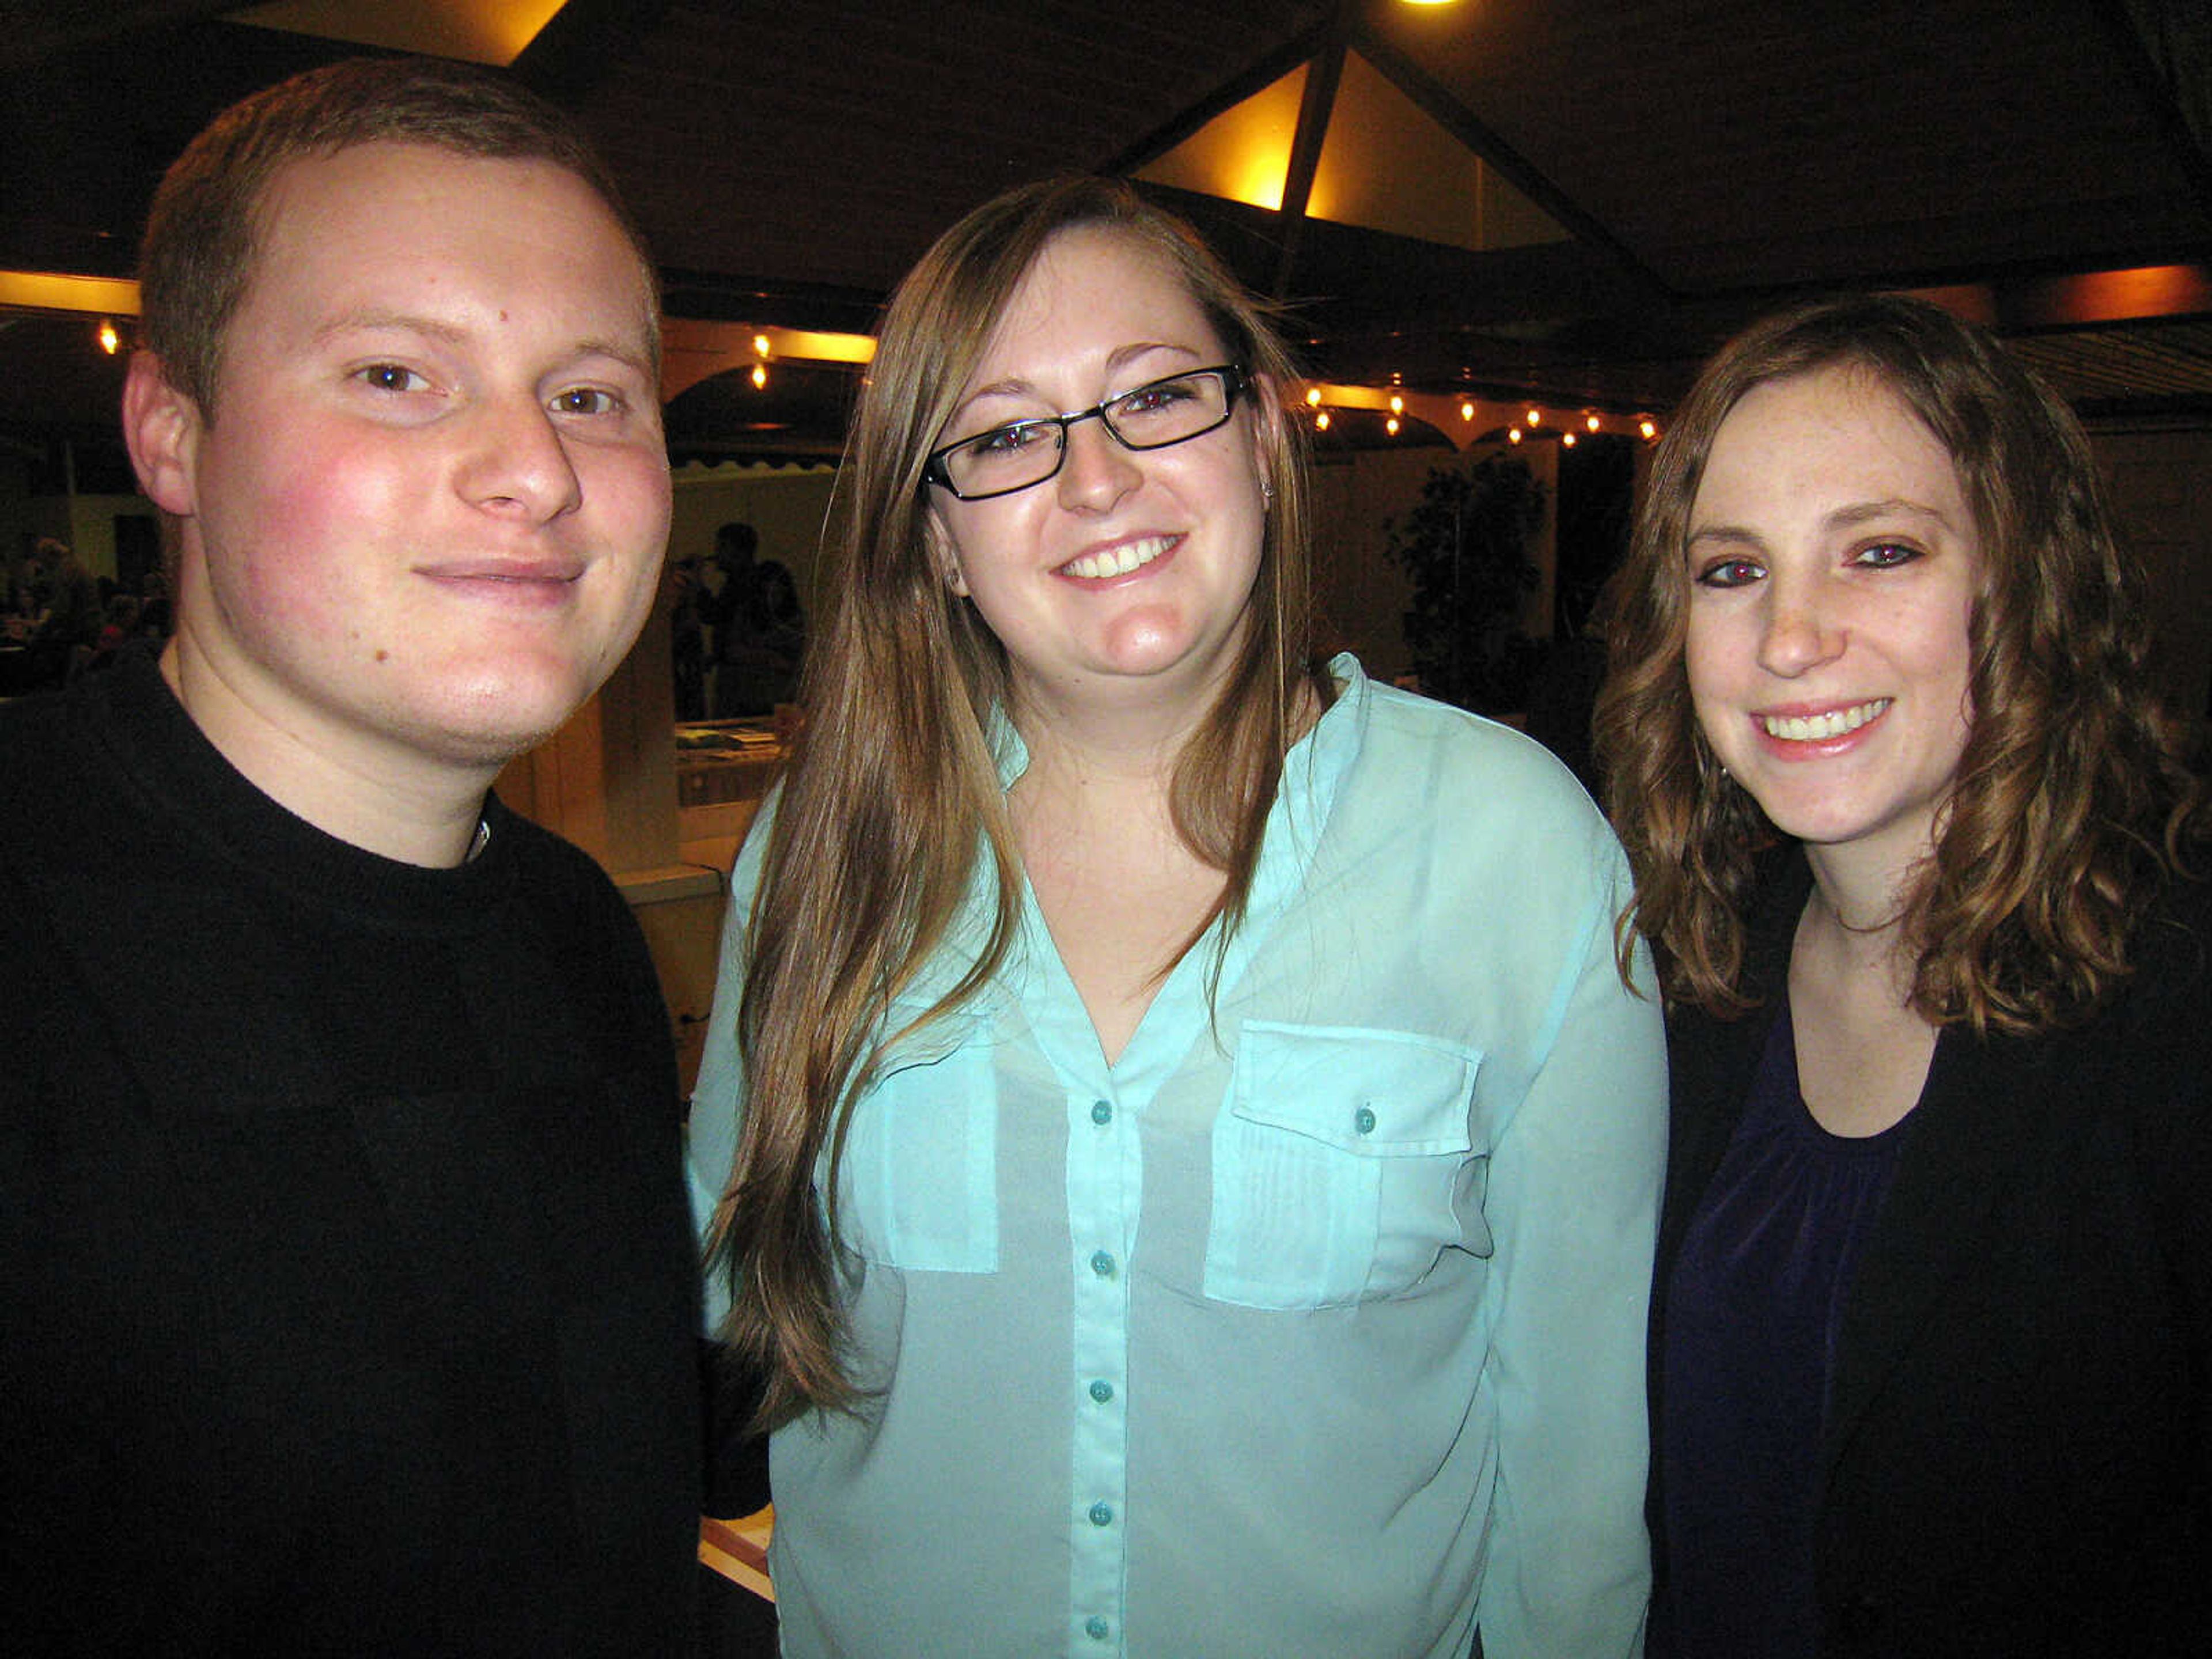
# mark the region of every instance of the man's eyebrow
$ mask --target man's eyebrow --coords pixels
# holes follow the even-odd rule
[[[354,332],[401,332],[422,335],[447,344],[462,344],[471,331],[463,325],[414,313],[372,309],[353,312],[331,319],[315,331],[317,343]],[[593,357],[611,359],[650,378],[657,378],[658,357],[651,330],[643,328],[637,337],[626,341],[613,337],[592,337],[575,342],[557,360],[564,367]]]
[[[354,331],[404,331],[425,335],[446,342],[459,342],[465,331],[458,325],[417,313],[379,310],[363,310],[347,313],[330,319],[316,330],[314,338],[319,342]]]

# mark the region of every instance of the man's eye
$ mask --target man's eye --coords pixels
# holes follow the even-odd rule
[[[614,413],[620,404],[613,393],[596,388],[575,388],[560,392],[552,401],[552,407],[557,413],[580,415],[596,415]]]
[[[401,365],[378,362],[356,371],[356,378],[376,390],[394,392],[404,392],[422,390],[428,384],[420,374]]]

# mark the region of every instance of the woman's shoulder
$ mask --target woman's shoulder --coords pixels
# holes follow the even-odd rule
[[[1595,822],[1598,811],[1573,773],[1542,744],[1502,721],[1468,711],[1403,689],[1370,682],[1366,741],[1368,757],[1389,774],[1423,776],[1433,787],[1520,813],[1557,814],[1564,822]]]

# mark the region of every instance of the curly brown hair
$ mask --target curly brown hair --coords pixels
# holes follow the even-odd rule
[[[1606,599],[1610,665],[1595,720],[1608,809],[1636,872],[1636,893],[1616,929],[1624,972],[1637,935],[1651,941],[1667,998],[1731,1018],[1756,1002],[1742,981],[1745,923],[1759,854],[1780,837],[1753,798],[1722,769],[1694,718],[1686,666],[1688,525],[1704,467],[1723,420],[1753,386],[1839,367],[1863,373],[1902,399],[1947,450],[1976,522],[1984,571],[1970,625],[1972,728],[1929,855],[1912,875],[1902,904],[1903,936],[1917,957],[1910,1005],[1929,1021],[2025,1035],[2078,1022],[2096,1012],[2127,973],[2130,939],[2202,828],[2203,787],[2184,763],[2179,734],[2148,689],[2142,572],[2114,533],[2086,435],[2063,400],[1984,331],[1903,295],[1857,295],[1808,302],[1759,322],[1723,347],[1701,374],[1656,453],[1627,555]]]

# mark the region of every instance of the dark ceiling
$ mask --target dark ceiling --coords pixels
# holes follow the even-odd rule
[[[2212,11],[2198,0],[1468,0],[1431,9],[1388,0],[954,0],[895,5],[863,0],[571,0],[514,63],[520,76],[577,112],[613,161],[663,263],[672,316],[866,331],[884,291],[939,229],[1004,186],[1066,170],[1134,172],[1300,64],[1309,64],[1287,199],[1314,173],[1333,89],[1376,79],[1569,234],[1568,240],[1484,252],[1148,185],[1193,216],[1250,283],[1285,300],[1310,367],[1329,380],[1631,410],[1664,410],[1702,355],[1746,318],[1796,292],[1850,285],[1936,288],[2013,335],[2094,416],[2212,420]],[[160,169],[215,109],[258,84],[358,48],[234,21],[234,8],[179,0],[0,3],[0,269],[127,276],[138,223]],[[112,366],[79,371],[85,325],[0,316],[0,426],[89,428],[110,419]],[[793,376],[794,441],[833,444],[840,399],[819,374]],[[700,397],[687,442],[743,450],[739,399]],[[2134,279],[2085,276],[2180,266]]]

